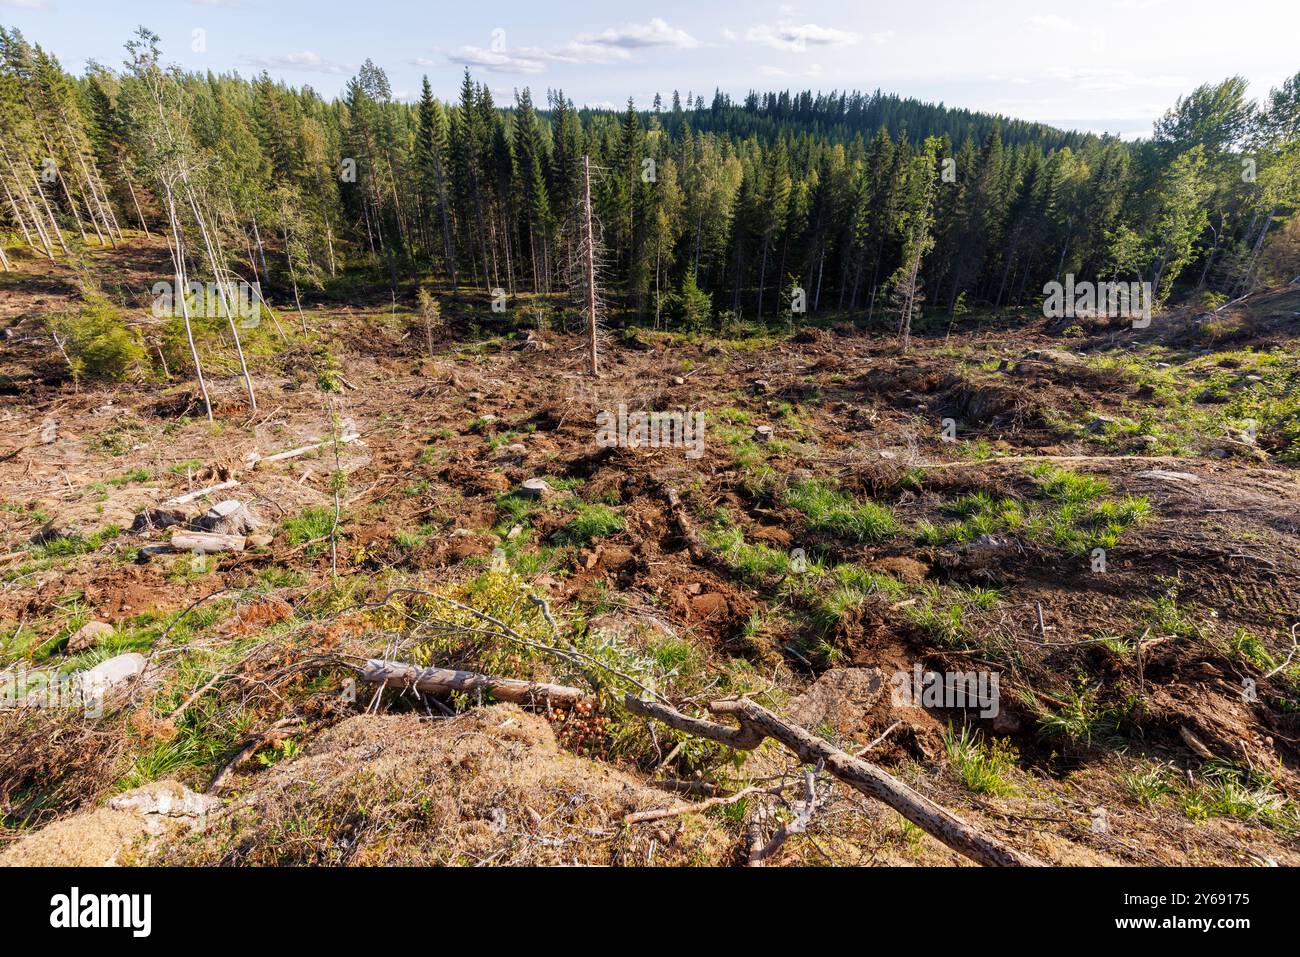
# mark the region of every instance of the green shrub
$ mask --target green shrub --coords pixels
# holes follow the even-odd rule
[[[138,334],[128,326],[122,313],[112,302],[100,295],[88,295],[79,312],[54,314],[48,321],[51,329],[66,353],[75,378],[87,377],[121,380],[137,375],[145,365],[147,354]]]

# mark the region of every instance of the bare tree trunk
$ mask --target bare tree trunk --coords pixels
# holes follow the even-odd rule
[[[152,238],[144,217],[130,176],[123,165],[122,172],[125,180],[142,229],[147,238]]]
[[[10,205],[13,216],[19,226],[22,233],[27,244],[33,248],[38,248],[36,243],[32,239],[31,233],[28,230],[26,221],[22,214],[15,198],[9,188],[8,182],[2,177],[0,177],[0,186],[3,186],[6,197]]]
[[[64,239],[56,218],[41,187],[39,178],[33,173],[33,181],[36,193],[39,197],[53,231],[64,254],[70,257],[71,253]]]
[[[34,229],[48,258],[52,261],[55,257],[52,244],[28,189],[24,188],[20,177],[7,151],[3,149],[5,161],[11,175],[16,193],[22,197],[27,208]],[[11,200],[17,209],[16,201],[11,195]]]
[[[332,278],[336,276],[336,265],[334,247],[331,226],[327,216],[326,221],[326,229],[327,247],[329,259],[330,272]]]
[[[594,235],[592,221],[589,156],[584,154],[584,207],[586,250],[586,273],[588,324],[588,348],[589,370],[592,376],[599,376],[597,348],[597,311],[594,257]]]
[[[299,295],[299,289],[296,277],[296,269],[293,263],[292,256],[289,247],[289,235],[287,225],[284,227],[285,249],[286,259],[290,269],[291,280],[296,307],[300,317],[300,321],[304,337],[307,333],[307,327]]]
[[[255,413],[257,409],[256,397],[241,342],[229,303],[226,288],[226,277],[218,261],[208,228],[186,179],[187,191],[190,205],[204,242],[209,262],[217,287],[219,300],[225,313],[232,335],[250,403],[250,411]]]
[[[173,194],[170,185],[164,183],[169,220],[175,245],[173,255],[176,272],[176,290],[173,300],[179,299],[181,306],[186,334],[198,381],[204,401],[208,420],[213,421],[212,407],[193,335],[185,292],[184,257]]]

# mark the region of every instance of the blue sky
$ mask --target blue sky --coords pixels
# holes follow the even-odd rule
[[[876,89],[1080,129],[1142,136],[1180,93],[1238,72],[1247,77],[1256,98],[1300,68],[1300,1],[1098,0],[1094,3],[1021,0],[957,0],[707,3],[670,0],[538,3],[533,0],[498,0],[488,3],[405,0],[0,0],[0,23],[15,27],[59,56],[66,68],[79,73],[89,58],[117,67],[124,43],[138,23],[162,35],[165,58],[188,68],[270,74],[332,97],[367,56],[387,70],[396,96],[413,98],[426,72],[438,96],[453,97],[465,64],[505,102],[517,87],[531,86],[540,102],[547,87],[561,87],[579,104],[621,106],[629,95],[646,107],[657,91],[668,101],[673,89],[711,96],[715,86],[740,97],[749,89]]]

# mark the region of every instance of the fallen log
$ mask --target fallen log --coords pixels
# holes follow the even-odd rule
[[[167,500],[163,505],[182,505],[212,493],[240,486],[239,481],[232,479],[204,489],[199,490]]]
[[[707,562],[708,552],[695,529],[677,490],[661,480],[659,485],[668,503],[670,511],[679,534],[687,546],[688,554],[695,563]]]
[[[177,550],[200,551],[207,553],[229,551],[243,552],[247,543],[243,535],[229,535],[207,532],[176,532],[170,540],[171,547]]]
[[[392,687],[410,688],[427,693],[440,694],[452,692],[484,692],[492,694],[498,700],[520,704],[534,704],[542,702],[569,707],[581,701],[591,700],[592,696],[578,688],[554,684],[493,676],[478,673],[433,667],[421,668],[415,665],[369,658],[359,673],[364,682]]]
[[[821,764],[828,773],[856,789],[886,804],[936,839],[971,860],[986,866],[1043,866],[1040,861],[1011,847],[968,823],[873,764],[854,757],[800,727],[787,722],[754,702],[742,699],[711,702],[708,707],[713,714],[731,716],[738,724],[734,727],[684,715],[667,706],[626,694],[625,705],[631,713],[658,720],[677,730],[703,737],[740,750],[753,750],[769,736],[788,748],[805,764]]]

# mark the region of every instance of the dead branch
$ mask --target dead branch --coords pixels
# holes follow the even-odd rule
[[[579,702],[593,700],[589,694],[577,688],[555,684],[500,677],[471,672],[432,667],[424,668],[409,664],[369,658],[359,672],[362,680],[368,683],[400,688],[411,688],[424,693],[440,694],[452,692],[488,692],[499,700],[522,704],[533,704],[545,702],[556,705],[571,706]]]
[[[239,481],[232,479],[207,488],[202,489],[167,500],[162,505],[182,505],[212,493],[240,486]]]
[[[661,483],[661,488],[667,500],[670,510],[679,533],[687,545],[688,551],[692,560],[698,563],[705,562],[708,552],[699,537],[676,489],[666,484]]]
[[[1292,626],[1290,632],[1292,643],[1292,647],[1285,660],[1279,665],[1266,673],[1262,677],[1263,680],[1271,679],[1274,676],[1286,670],[1289,666],[1292,660],[1300,649],[1300,641],[1297,637],[1297,630],[1300,629],[1300,623]]]
[[[756,817],[749,833],[750,847],[748,866],[755,867],[764,866],[765,862],[792,836],[806,830],[818,805],[815,787],[815,772],[811,769],[804,769],[805,799],[800,810],[792,820],[780,826],[768,841],[760,846],[757,841],[761,839],[761,821]]]
[[[289,717],[278,720],[265,730],[249,739],[232,760],[225,765],[212,780],[205,793],[210,794],[216,793],[234,771],[257,751],[274,738],[285,728],[295,723],[298,719],[294,717]]]
[[[790,724],[754,702],[742,699],[711,702],[708,707],[713,714],[729,716],[737,721],[737,728],[685,716],[668,707],[627,695],[624,704],[634,714],[659,720],[678,730],[697,735],[740,750],[753,750],[767,737],[773,738],[793,752],[802,762],[815,765],[820,762],[828,773],[858,790],[885,803],[945,845],[974,861],[987,866],[1041,866],[1041,862],[1004,844],[958,817],[876,766],[852,756],[800,727]]]
[[[716,806],[733,804],[754,793],[758,793],[761,789],[751,786],[727,796],[713,797],[700,802],[686,803],[669,808],[656,809],[631,813],[624,817],[624,824],[641,823],[701,811]]]
[[[327,440],[289,450],[264,457],[259,455],[255,452],[248,455],[245,460],[256,469],[265,463],[287,460],[326,446],[335,444],[336,440],[332,438]],[[337,444],[348,444],[361,438],[358,433],[348,433],[337,437]]]

